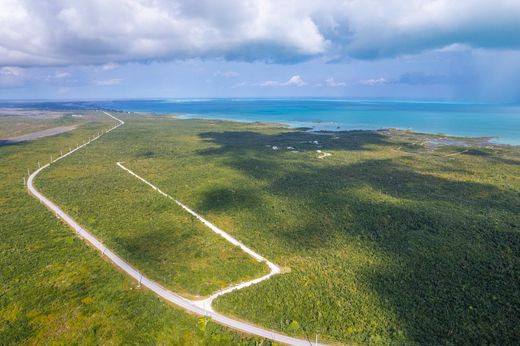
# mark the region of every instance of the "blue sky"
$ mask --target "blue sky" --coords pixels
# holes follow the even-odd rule
[[[520,102],[520,1],[514,0],[408,0],[332,0],[319,2],[303,0],[221,0],[217,1],[115,0],[66,1],[62,0],[1,0],[0,5],[0,99],[47,99],[221,97],[293,97],[396,98]]]

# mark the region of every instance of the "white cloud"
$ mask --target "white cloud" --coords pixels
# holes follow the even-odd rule
[[[288,81],[283,84],[285,86],[298,86],[298,87],[306,85],[306,82],[298,75],[293,75]]]
[[[4,77],[18,77],[23,75],[24,74],[24,70],[20,68],[11,66],[0,67],[0,75]]]
[[[294,75],[288,80],[284,82],[270,80],[259,83],[257,85],[265,87],[278,87],[295,86],[299,87],[304,86],[307,84],[299,75]]]
[[[70,76],[70,73],[66,72],[57,72],[54,77],[57,79],[62,79],[66,78]]]
[[[265,81],[258,84],[259,86],[270,87],[274,87],[281,86],[282,84],[281,82],[277,81],[267,80],[269,81]]]
[[[360,84],[368,86],[378,86],[388,84],[390,81],[388,79],[381,77],[379,78],[374,78],[362,80],[359,81]]]
[[[237,60],[264,60],[272,62],[289,62],[315,56],[341,59],[347,56],[364,59],[370,59],[418,53],[423,51],[448,47],[472,47],[520,50],[520,0],[409,0],[330,0],[326,1],[298,0],[277,1],[273,0],[201,0],[197,1],[187,0],[1,0],[0,5],[0,66],[60,65],[75,64],[105,64],[102,70],[110,70],[122,62],[173,59],[222,57]]]
[[[0,5],[0,65],[103,64],[110,62],[142,61],[199,57],[222,57],[239,60],[265,59],[275,61],[315,55],[325,52],[327,43],[307,11],[295,11],[291,6],[281,5],[271,0],[244,1],[240,0],[218,1],[204,0],[195,2],[186,0],[93,0],[89,1],[43,0],[1,0]]]
[[[346,84],[345,82],[341,82],[335,81],[336,80],[332,77],[325,79],[325,85],[329,87],[339,87],[346,86]]]
[[[237,83],[231,86],[232,89],[245,87],[249,85],[248,83],[244,82],[241,82]]]
[[[120,67],[120,65],[119,64],[110,62],[110,63],[103,64],[100,69],[102,71],[109,71],[114,70]]]
[[[101,80],[97,80],[96,83],[97,85],[102,86],[112,86],[120,84],[122,81],[122,79],[118,78],[112,78],[114,79]]]
[[[215,77],[230,78],[235,78],[239,76],[239,73],[234,71],[217,71],[214,75]]]
[[[17,67],[10,66],[0,67],[0,87],[16,87],[23,86],[26,81],[26,74],[24,69]]]
[[[58,71],[53,74],[48,75],[45,77],[41,77],[44,81],[49,82],[53,82],[63,80],[68,78],[69,76],[70,78],[70,73],[68,72],[62,72]]]

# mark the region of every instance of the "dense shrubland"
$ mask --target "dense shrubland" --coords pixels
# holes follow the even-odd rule
[[[97,117],[73,132],[25,143],[0,147],[0,262],[0,345],[39,344],[149,344],[180,345],[227,345],[232,344],[255,345],[259,340],[245,338],[211,322],[201,325],[199,319],[168,305],[146,290],[138,289],[136,283],[118,271],[73,234],[71,230],[60,222],[35,199],[28,194],[23,185],[23,177],[29,167],[32,172],[37,166],[37,161],[46,162],[51,155],[56,155],[63,149],[81,142],[98,131],[111,125],[105,116]]]
[[[261,284],[223,297],[216,302],[218,309],[292,334],[312,336],[316,333],[330,340],[359,343],[410,343],[433,344],[488,343],[509,344],[519,339],[520,307],[520,157],[518,149],[488,145],[478,140],[467,140],[468,147],[455,146],[443,138],[444,145],[436,145],[439,137],[396,131],[365,132],[361,131],[321,135],[264,124],[243,124],[213,121],[175,121],[171,119],[159,119],[152,122],[136,122],[135,154],[127,162],[137,172],[150,179],[264,255],[285,268],[289,272]],[[317,150],[331,152],[332,156],[319,160]]]
[[[205,231],[185,215],[117,169],[114,161],[119,161],[185,203],[269,259],[284,267],[285,273],[260,284],[219,298],[217,309],[292,334],[348,343],[401,344],[512,344],[520,340],[520,154],[517,148],[492,146],[484,147],[479,140],[467,140],[467,146],[449,145],[449,140],[438,146],[431,136],[399,131],[351,132],[321,135],[264,124],[244,124],[214,121],[182,120],[158,117],[128,117],[127,124],[74,157],[57,165],[39,180],[42,189],[100,236],[109,245],[167,285],[195,294],[207,292],[219,285],[218,279],[228,282],[258,274],[260,268],[231,249],[221,248],[217,240],[200,236]],[[27,247],[71,276],[77,259],[85,261],[81,279],[69,292],[78,298],[70,306],[83,306],[81,300],[92,296],[94,301],[103,300],[103,305],[87,304],[89,309],[115,309],[129,300],[146,301],[148,305],[119,313],[114,321],[100,320],[101,329],[139,319],[146,320],[138,327],[156,342],[160,335],[189,335],[199,343],[205,341],[206,320],[189,332],[193,318],[184,316],[146,294],[129,289],[134,286],[78,240],[21,190],[15,196],[31,206],[25,213],[14,207],[11,224],[23,221],[35,229],[21,234]],[[15,270],[15,259],[26,261],[25,253],[16,254],[11,245],[5,247],[10,267],[9,284],[21,281],[23,273],[40,273],[47,263]],[[64,240],[37,246],[41,233],[54,229]],[[160,318],[180,324],[183,332],[167,334],[164,320],[155,322]],[[214,337],[222,337],[232,344],[239,339],[215,326]],[[42,282],[68,280],[53,272],[37,276]],[[101,289],[90,276],[99,275],[107,282],[100,297],[93,294]],[[123,298],[112,299],[114,292],[121,282],[128,287]],[[10,148],[0,148],[17,160],[22,167],[27,161]],[[56,143],[46,138],[41,147],[46,154]],[[11,230],[6,244],[16,244],[16,231]],[[28,283],[22,294],[37,294]],[[119,227],[127,218],[132,226],[127,230]],[[333,154],[319,160],[317,150]],[[122,339],[131,332],[117,327]],[[10,291],[4,296],[14,301],[14,291]],[[98,315],[89,312],[91,326]],[[14,173],[11,184],[8,191],[15,191]],[[13,329],[3,328],[15,335],[24,334]],[[23,305],[23,316],[32,316]],[[10,315],[16,306],[8,303]],[[62,142],[73,135],[61,135]],[[208,277],[201,268],[210,268]],[[24,167],[16,175],[20,181]],[[37,216],[46,222],[31,220]],[[171,256],[160,256],[166,250]]]

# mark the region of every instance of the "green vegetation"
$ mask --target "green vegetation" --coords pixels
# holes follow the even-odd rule
[[[520,154],[519,148],[488,145],[478,140],[450,139],[401,131],[359,131],[329,134],[316,134],[265,124],[247,124],[201,120],[178,120],[165,117],[125,117],[126,124],[78,154],[53,166],[37,182],[44,191],[121,254],[166,285],[201,295],[222,284],[253,275],[264,269],[230,248],[218,252],[222,244],[170,203],[115,166],[118,160],[285,269],[285,273],[262,283],[221,297],[215,304],[218,310],[294,335],[320,336],[320,340],[359,344],[516,344],[520,338]],[[2,268],[7,268],[7,286],[0,296],[3,318],[9,321],[0,328],[0,339],[16,341],[50,335],[57,340],[79,340],[83,332],[99,341],[147,343],[191,343],[180,338],[192,338],[194,343],[212,343],[209,335],[225,339],[222,343],[237,343],[238,337],[204,319],[197,320],[163,304],[117,272],[50,215],[19,186],[26,166],[79,139],[89,127],[84,126],[81,130],[28,144],[0,148],[2,158],[3,185],[2,232]],[[53,322],[31,323],[32,310],[55,316]],[[333,154],[320,160],[318,150]],[[74,325],[63,328],[71,313]],[[203,248],[198,255],[191,250],[200,244]],[[212,268],[209,275],[198,267]]]
[[[121,127],[107,139],[102,138],[86,147],[79,153],[57,163],[41,174],[36,183],[43,193],[51,197],[68,213],[86,227],[111,249],[152,278],[175,291],[188,296],[206,296],[232,284],[260,276],[268,271],[268,267],[252,258],[211,231],[173,202],[158,193],[117,166],[116,162],[122,159],[127,161],[133,157],[151,158],[150,152],[136,150],[136,143],[146,143],[146,137],[138,138],[140,129],[130,125]],[[128,167],[133,168],[130,160]]]
[[[483,343],[510,344],[519,339],[520,308],[520,157],[518,149],[494,146],[483,148],[478,140],[467,141],[474,148],[435,144],[442,138],[398,131],[382,132],[351,132],[321,135],[264,124],[241,124],[228,122],[139,118],[128,121],[125,130],[114,134],[113,141],[132,141],[133,156],[124,158],[127,165],[273,261],[291,271],[260,284],[222,297],[216,303],[219,310],[295,335],[320,335],[321,339],[355,343],[406,343],[439,344]],[[319,160],[317,150],[329,152],[333,155]]]
[[[200,320],[168,305],[146,290],[136,288],[136,282],[119,272],[73,234],[71,230],[61,223],[36,200],[29,195],[23,185],[22,178],[28,168],[34,171],[38,160],[45,163],[51,154],[57,155],[61,149],[80,142],[100,129],[109,127],[109,121],[102,115],[72,132],[35,141],[0,147],[0,254],[0,345],[37,344],[86,344],[223,345],[235,344],[256,345],[259,341],[255,339],[245,339],[237,334],[210,322],[201,324]]]
[[[233,220],[238,237],[246,237],[253,228],[275,241],[267,246],[256,240],[255,245],[265,254],[269,249],[275,261],[293,269],[290,274],[223,298],[216,303],[219,309],[291,332],[291,320],[298,321],[303,330],[328,336],[344,342],[367,343],[417,342],[423,344],[441,344],[486,343],[511,344],[520,339],[520,174],[520,156],[518,150],[497,148],[484,150],[477,148],[460,155],[447,157],[466,148],[451,147],[433,150],[423,143],[424,137],[397,132],[391,137],[369,132],[355,132],[323,137],[299,133],[256,134],[245,132],[212,131],[201,136],[217,146],[200,152],[207,157],[217,157],[231,170],[238,171],[252,183],[243,186],[256,196],[258,202],[240,207],[240,199],[225,211],[211,202],[223,194],[210,191],[192,197],[208,209]],[[319,141],[333,156],[320,161],[314,152],[295,153],[266,151],[264,144],[274,144],[282,148],[290,144],[308,150],[308,146],[299,143],[308,139]],[[252,296],[264,303],[251,305]]]

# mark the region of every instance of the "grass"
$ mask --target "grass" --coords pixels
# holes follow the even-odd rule
[[[23,185],[22,178],[28,168],[34,170],[38,160],[44,163],[52,154],[57,155],[61,149],[80,142],[100,129],[109,127],[106,117],[97,117],[72,132],[35,141],[0,147],[0,258],[0,345],[71,344],[227,345],[232,344],[257,345],[261,340],[247,338],[217,325],[187,314],[165,303],[146,290],[136,288],[136,283],[107,263],[93,250],[75,236],[71,230],[61,223],[36,200],[29,195]]]
[[[520,308],[520,156],[517,148],[492,146],[483,149],[476,140],[467,140],[469,147],[449,146],[429,146],[429,141],[438,137],[400,131],[378,132],[346,132],[327,136],[286,129],[266,124],[241,124],[228,122],[142,118],[132,120],[134,157],[125,159],[134,170],[189,205],[254,249],[290,272],[254,286],[223,297],[215,302],[219,310],[295,335],[320,335],[322,339],[350,343],[400,343],[445,344],[478,343],[511,344],[519,339]],[[334,154],[324,159],[318,159],[317,149]],[[294,146],[298,152],[286,150],[286,146]],[[271,145],[277,145],[281,150],[272,150]]]

